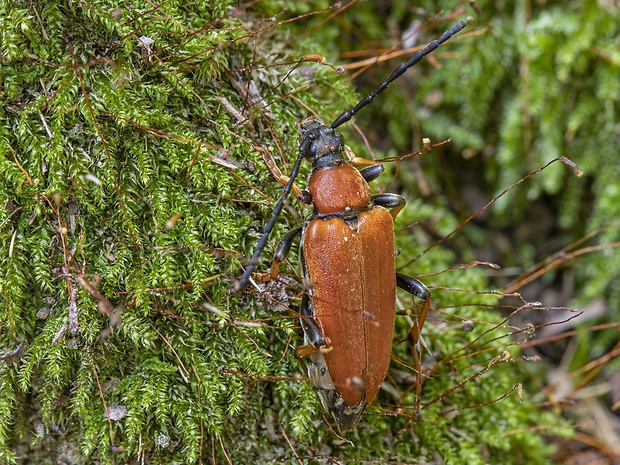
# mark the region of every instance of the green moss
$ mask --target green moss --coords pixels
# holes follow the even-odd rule
[[[285,23],[284,19],[328,7],[328,2],[260,2],[256,9],[238,10],[227,2],[134,2],[130,5],[107,1],[75,2],[53,0],[42,3],[6,2],[1,5],[0,197],[4,201],[0,216],[0,353],[17,353],[0,361],[0,460],[4,462],[143,463],[195,463],[211,461],[240,463],[289,462],[326,456],[411,462],[440,455],[446,463],[483,463],[489,453],[500,463],[544,463],[547,451],[540,437],[526,432],[540,425],[563,428],[561,420],[518,401],[515,392],[495,403],[518,383],[517,358],[495,363],[502,350],[514,351],[501,318],[484,308],[496,304],[496,296],[438,290],[425,338],[435,363],[433,377],[424,384],[422,422],[417,421],[412,380],[394,383],[398,398],[383,391],[348,444],[338,438],[323,421],[320,405],[290,347],[301,343],[295,316],[299,286],[291,288],[287,297],[275,286],[264,301],[253,291],[231,294],[228,276],[238,274],[241,261],[251,253],[281,189],[268,172],[260,153],[269,146],[281,170],[288,172],[298,145],[294,123],[313,110],[328,121],[356,101],[348,83],[326,66],[304,64],[284,79],[301,57],[313,53],[333,53],[342,31],[335,27],[318,27],[328,13]],[[448,202],[440,199],[432,205],[411,202],[400,218],[399,229],[417,221],[434,221],[443,236],[463,220],[449,210]],[[474,258],[471,252],[435,246],[407,271],[415,274],[450,268],[461,257]],[[484,292],[489,286],[480,268],[434,276],[433,285]],[[76,281],[81,274],[101,279],[97,288],[123,317],[107,338],[111,319],[97,310],[97,300]],[[433,241],[419,231],[398,234],[399,264],[425,250]],[[305,211],[291,199],[292,210],[278,222],[273,240],[298,223]],[[593,110],[584,104],[570,124],[575,128],[586,123]],[[395,344],[395,358],[411,361],[407,344]],[[404,338],[410,325],[405,318],[398,320],[397,337]],[[462,329],[463,307],[474,324],[472,333]],[[349,127],[351,143],[361,155],[367,152]],[[480,135],[458,141],[478,149]],[[426,84],[452,92],[449,82]],[[411,301],[402,295],[402,308],[411,308]],[[139,37],[153,39],[150,50]],[[472,52],[472,60],[492,60]],[[248,119],[240,122],[230,107]]]

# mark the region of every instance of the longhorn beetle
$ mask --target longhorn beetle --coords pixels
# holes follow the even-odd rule
[[[388,78],[354,107],[338,116],[330,126],[325,126],[313,117],[299,123],[300,141],[299,153],[288,179],[283,176],[279,180],[285,187],[245,272],[233,287],[238,291],[245,287],[260,257],[298,175],[302,159],[312,162],[312,172],[299,200],[314,206],[314,211],[306,217],[303,225],[287,233],[277,247],[271,273],[272,279],[277,276],[279,263],[285,259],[295,238],[301,234],[300,258],[303,275],[308,287],[303,296],[300,310],[305,346],[298,349],[298,354],[309,356],[307,370],[324,407],[333,414],[341,431],[349,431],[355,428],[366,406],[377,394],[389,367],[395,315],[395,290],[397,286],[421,299],[423,304],[410,335],[416,343],[430,305],[430,292],[419,280],[395,272],[393,220],[406,202],[402,196],[390,193],[371,196],[368,183],[378,178],[385,170],[382,164],[374,164],[358,169],[344,159],[344,137],[335,129],[348,121],[407,70],[464,28],[466,23],[461,21],[404,63],[400,64]]]

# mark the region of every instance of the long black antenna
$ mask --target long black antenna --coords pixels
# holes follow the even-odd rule
[[[449,30],[443,33],[440,38],[431,42],[424,50],[416,52],[408,61],[398,66],[388,79],[378,86],[379,87],[362,100],[353,108],[344,112],[331,124],[331,128],[334,129],[347,122],[361,109],[372,102],[375,97],[384,90],[396,79],[427,55],[431,53],[441,45],[463,29],[466,25],[466,21],[461,21]],[[311,142],[310,138],[305,138],[300,145],[299,154],[294,164],[291,172],[289,181],[283,190],[282,195],[275,207],[271,218],[266,227],[262,236],[257,245],[254,253],[242,276],[233,285],[234,291],[240,291],[246,286],[254,269],[259,262],[260,256],[268,241],[269,237],[284,206],[287,197],[292,189],[295,180],[299,172],[302,160],[309,147]]]
[[[431,53],[448,40],[463,29],[466,25],[466,21],[460,21],[449,30],[445,31],[438,39],[431,42],[421,51],[416,52],[408,61],[399,65],[388,78],[382,83],[370,94],[363,99],[353,108],[344,112],[330,125],[334,129],[347,122],[361,109],[370,104],[377,95],[383,91],[395,80],[407,71],[407,70],[420,61],[427,55]]]
[[[265,228],[264,232],[256,247],[255,251],[250,261],[243,274],[239,279],[233,283],[233,289],[237,292],[243,289],[246,285],[255,267],[259,263],[260,256],[268,241],[270,235],[276,223],[277,219],[283,208],[287,197],[292,189],[295,180],[299,172],[301,166],[301,162],[305,153],[308,149],[311,140],[307,137],[300,146],[299,154],[292,168],[289,180],[283,190],[282,195],[274,209],[270,220]]]

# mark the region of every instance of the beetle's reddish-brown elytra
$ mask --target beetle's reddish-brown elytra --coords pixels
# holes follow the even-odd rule
[[[375,398],[386,375],[389,366],[395,314],[395,292],[397,286],[425,301],[410,336],[416,341],[430,305],[430,291],[416,279],[396,273],[395,265],[393,220],[405,204],[405,198],[396,194],[371,195],[368,183],[381,175],[384,170],[382,164],[373,164],[359,169],[345,159],[344,138],[335,129],[349,120],[408,69],[464,28],[466,23],[461,21],[397,68],[380,86],[351,109],[342,113],[329,127],[312,118],[299,123],[300,149],[289,178],[278,179],[285,187],[246,270],[234,287],[239,291],[247,284],[274,227],[288,195],[292,190],[303,158],[312,163],[312,170],[306,190],[300,191],[299,200],[313,205],[314,209],[301,226],[288,233],[278,245],[270,277],[277,277],[279,263],[285,259],[295,238],[301,234],[301,259],[303,275],[309,286],[303,297],[300,313],[306,348],[297,352],[308,355],[307,370],[324,407],[333,414],[341,431],[349,431],[355,428],[366,406]]]

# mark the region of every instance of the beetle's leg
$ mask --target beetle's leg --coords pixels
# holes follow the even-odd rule
[[[286,186],[290,179],[290,177],[284,175],[280,170],[276,164],[274,159],[270,151],[265,149],[266,150],[262,150],[262,157],[264,162],[272,176],[276,179],[277,182],[283,186]],[[303,203],[308,203],[307,199],[308,195],[301,190],[297,185],[293,184],[292,187],[293,194]]]
[[[415,368],[417,372],[416,389],[416,409],[419,414],[419,403],[421,394],[422,380],[421,355],[418,351],[418,343],[420,339],[422,327],[426,319],[427,314],[429,310],[431,301],[431,294],[428,288],[421,282],[415,278],[410,277],[396,272],[396,283],[398,287],[423,300],[422,310],[417,314],[416,321],[410,331],[410,336],[413,342],[412,350],[412,354]]]
[[[381,174],[386,170],[382,164],[375,164],[368,166],[358,169],[363,178],[369,183],[374,180],[381,176]]]
[[[359,169],[359,168],[377,164],[377,162],[373,160],[365,158],[357,157],[353,151],[349,146],[345,144],[344,147],[344,153],[347,157],[348,163]]]
[[[344,145],[344,152],[346,155],[349,163],[353,166],[358,168],[361,172],[362,168],[370,167],[378,165],[381,165],[381,163],[374,160],[369,159],[355,156],[355,154],[348,145]],[[371,179],[376,179],[377,176]],[[370,181],[366,178],[367,182]],[[380,171],[383,172],[383,169]]]
[[[300,314],[301,314],[301,323],[305,334],[309,342],[313,347],[318,348],[325,346],[325,340],[322,331],[314,317],[314,313],[308,295],[304,294],[302,298],[302,302]]]
[[[301,231],[303,227],[299,227],[292,230],[285,235],[277,246],[272,265],[270,275],[270,279],[275,279],[279,274],[279,266],[281,262],[285,260],[289,253],[293,242],[296,237]]]
[[[388,209],[390,209],[390,213],[393,219],[395,219],[397,215],[402,209],[405,205],[406,201],[405,198],[400,195],[391,193],[386,193],[373,196],[372,199],[375,205],[378,205]]]
[[[424,324],[431,302],[431,294],[428,288],[421,282],[418,279],[407,276],[400,273],[396,273],[396,283],[398,287],[419,298],[424,302],[421,310],[418,314],[416,324],[411,328],[410,335],[414,343],[417,343],[420,337],[421,329]]]
[[[314,313],[308,295],[304,294],[302,298],[302,302],[300,311],[301,323],[307,344],[299,347],[295,350],[298,357],[305,357],[317,352],[319,350],[329,351],[331,346],[329,340],[326,341],[321,328],[314,317]]]

